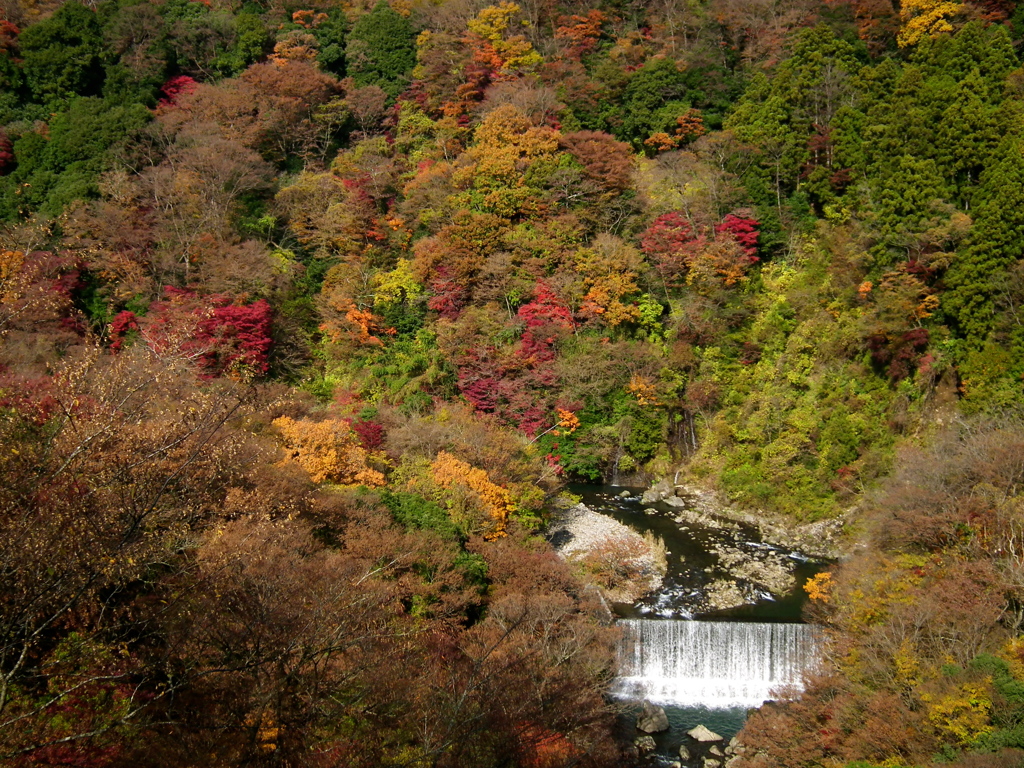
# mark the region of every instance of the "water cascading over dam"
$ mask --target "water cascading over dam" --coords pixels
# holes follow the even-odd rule
[[[772,691],[782,686],[801,684],[801,676],[818,661],[819,639],[813,627],[803,624],[633,619],[618,622],[625,631],[620,652],[620,675],[612,692],[617,696],[629,699],[645,699],[664,704],[718,708],[758,706],[772,697]]]

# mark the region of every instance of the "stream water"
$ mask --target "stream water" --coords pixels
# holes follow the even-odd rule
[[[669,719],[669,731],[653,735],[658,748],[652,757],[654,764],[667,765],[679,758],[679,745],[685,745],[694,752],[694,765],[699,765],[702,750],[685,732],[701,723],[728,740],[741,729],[749,707],[758,706],[782,685],[799,685],[801,674],[816,656],[816,639],[813,629],[800,621],[805,595],[799,586],[825,566],[794,552],[762,542],[752,526],[678,521],[679,511],[662,503],[642,503],[640,489],[582,485],[569,488],[591,509],[610,516],[643,534],[649,532],[666,542],[668,570],[661,589],[635,603],[613,605],[625,633],[620,654],[620,673],[611,695],[637,704],[645,698],[663,706]],[[753,596],[751,604],[713,612],[705,609],[705,589],[715,580],[731,576],[718,553],[725,548],[750,554],[771,552],[793,564],[794,591],[778,597],[755,585],[745,584],[745,592]],[[635,715],[623,717],[622,734],[630,740],[639,734],[634,727]]]

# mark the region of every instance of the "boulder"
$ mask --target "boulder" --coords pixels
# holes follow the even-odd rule
[[[741,757],[747,750],[735,735],[730,740],[724,751],[726,756],[733,756],[734,759],[728,760],[726,762],[726,766],[733,762],[735,758]]]
[[[641,755],[653,752],[656,748],[655,739],[648,735],[638,737],[634,740],[634,744],[638,751]]]
[[[734,756],[725,761],[725,768],[733,768],[742,762],[742,758],[739,756]]]
[[[692,760],[692,755],[689,749],[684,745],[679,746],[679,756],[682,761],[686,762]]]
[[[707,609],[712,611],[723,610],[740,606],[755,602],[758,597],[753,592],[746,594],[739,584],[729,579],[716,579],[705,588],[705,601]]]
[[[624,490],[618,494],[618,497],[624,499],[630,498],[632,494],[628,490]]]
[[[716,744],[711,747],[709,751],[710,754],[717,757],[722,757],[724,753],[723,752],[720,747]]]
[[[655,733],[664,731],[669,729],[669,722],[664,709],[645,700],[642,705],[642,710],[637,720],[636,728],[647,733]]]
[[[721,760],[706,758],[703,763],[704,768],[720,768],[721,764]]]
[[[681,762],[677,761],[673,761],[668,764],[667,768],[682,768],[682,766]]]
[[[666,480],[661,480],[642,494],[642,502],[647,504],[663,500],[670,496],[674,496],[674,490],[670,483]]]
[[[700,742],[713,742],[722,741],[723,737],[711,731],[702,724],[686,732],[689,736]]]

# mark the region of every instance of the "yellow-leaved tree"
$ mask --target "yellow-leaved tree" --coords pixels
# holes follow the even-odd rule
[[[642,256],[637,249],[612,234],[600,234],[586,247],[578,250],[573,259],[573,265],[580,280],[577,290],[586,290],[579,303],[578,314],[589,321],[610,327],[637,320],[641,314],[635,299],[639,293],[637,280],[642,264]]]
[[[368,466],[368,452],[361,446],[358,438],[345,421],[335,419],[316,421],[304,419],[298,420],[283,416],[274,420],[273,424],[283,436],[286,461],[295,461],[309,474],[314,483],[329,482],[345,485],[362,485],[377,487],[385,484],[384,474]]]
[[[948,0],[903,0],[900,10],[901,26],[897,36],[899,47],[905,47],[917,44],[924,36],[933,36],[954,31],[951,21],[963,13],[964,7],[961,3]]]
[[[492,540],[506,535],[505,529],[509,514],[516,509],[511,493],[506,489],[492,482],[486,472],[467,463],[444,451],[440,451],[431,465],[434,482],[443,488],[449,489],[455,486],[460,486],[472,492],[477,498],[481,506],[491,519],[493,527],[485,533],[485,538]]]
[[[511,33],[521,9],[517,4],[503,0],[496,5],[489,6],[480,11],[477,17],[468,22],[469,42],[474,47],[477,60],[494,69],[499,76],[512,76],[519,72],[527,72],[535,69],[544,61],[524,35]]]
[[[527,212],[535,212],[541,208],[542,189],[529,181],[528,170],[536,164],[544,165],[556,162],[560,133],[547,126],[536,126],[522,110],[511,104],[505,104],[491,111],[481,122],[474,134],[474,145],[463,154],[452,177],[453,182],[464,191],[455,196],[460,204],[472,209],[479,202],[487,212],[509,219]]]

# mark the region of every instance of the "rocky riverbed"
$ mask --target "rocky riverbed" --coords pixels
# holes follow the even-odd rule
[[[824,559],[836,551],[840,524],[834,521],[797,531],[770,524],[722,505],[712,494],[696,489],[663,483],[644,491],[611,487],[579,487],[585,504],[566,502],[555,511],[547,536],[563,557],[573,562],[580,577],[601,590],[620,616],[682,618],[729,614],[743,616],[749,607],[769,604],[776,619],[799,616],[803,583],[822,567]]]
[[[828,560],[838,559],[842,553],[844,527],[848,516],[798,525],[779,518],[774,518],[762,511],[755,513],[735,508],[712,491],[690,485],[675,485],[664,479],[643,493],[642,499],[644,503],[662,502],[676,510],[679,520],[714,527],[738,523],[756,528],[763,542],[807,555],[812,558]]]
[[[700,595],[690,600],[698,612],[717,612],[754,604],[767,599],[776,600],[791,594],[798,587],[796,573],[800,561],[834,559],[839,553],[844,520],[839,519],[797,526],[735,509],[708,490],[662,481],[641,494],[641,503],[658,505],[661,511],[651,508],[645,511],[651,514],[667,514],[684,533],[692,529],[719,532],[707,540],[707,551],[716,558],[713,566],[704,568],[706,580]],[[759,545],[750,541],[752,530]]]

